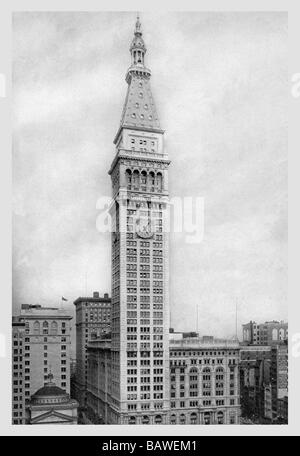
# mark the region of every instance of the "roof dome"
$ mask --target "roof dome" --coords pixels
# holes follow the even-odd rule
[[[66,392],[62,389],[58,387],[53,383],[50,383],[50,382],[38,390],[36,392],[34,395],[35,397],[40,396],[38,397],[53,396],[65,396],[66,394]]]
[[[49,381],[45,382],[44,386],[37,390],[31,398],[31,402],[34,404],[46,404],[52,403],[54,404],[68,402],[69,400],[69,395],[64,390],[57,386],[53,381],[53,375],[49,373],[48,377]]]

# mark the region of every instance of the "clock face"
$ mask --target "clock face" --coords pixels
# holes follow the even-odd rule
[[[147,239],[145,238],[150,238],[153,236],[153,232],[152,232],[150,223],[146,223],[148,224],[138,224],[136,230],[137,235],[142,238]]]

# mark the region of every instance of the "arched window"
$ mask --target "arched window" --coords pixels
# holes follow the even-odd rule
[[[141,189],[142,191],[146,191],[147,189],[147,175],[146,171],[142,171],[141,174]]]
[[[162,190],[162,175],[161,173],[157,173],[156,177],[156,181],[157,187],[158,192],[161,192]]]
[[[186,416],[183,414],[181,414],[179,420],[181,425],[182,424],[186,424]]]
[[[176,424],[176,415],[174,414],[172,414],[170,418],[170,424],[174,424],[172,425]]]
[[[190,424],[197,424],[197,413],[193,412],[192,414],[191,412],[190,419]]]
[[[35,321],[33,327],[34,336],[35,335],[39,335],[40,333],[40,325],[39,321]]]
[[[189,387],[190,391],[189,393],[191,397],[195,397],[198,396],[198,370],[195,368],[191,368],[189,372]]]
[[[224,424],[224,413],[222,411],[218,411],[217,414],[217,424]]]
[[[133,187],[135,190],[139,190],[139,173],[136,169],[133,173],[132,178],[132,183]]]
[[[190,369],[189,374],[192,375],[190,374],[194,374],[198,375],[198,371],[197,368],[194,367]]]
[[[155,418],[155,424],[161,424],[162,422],[162,416],[160,415],[156,415]]]
[[[53,335],[57,335],[58,329],[58,325],[56,321],[52,321],[51,324],[51,334]]]
[[[204,424],[206,425],[210,425],[211,423],[211,413],[209,412],[204,412]]]
[[[126,175],[126,185],[127,189],[131,190],[132,179],[132,175],[131,170],[126,170],[125,177]]]
[[[210,368],[204,368],[202,372],[202,386],[203,396],[211,396],[211,373]]]
[[[136,424],[136,418],[134,416],[130,416],[128,420],[128,424]]]
[[[142,419],[142,424],[149,424],[150,421],[149,416],[143,416]]]
[[[43,324],[43,334],[48,334],[49,332],[49,325],[47,321],[44,321]]]
[[[149,185],[148,186],[149,191],[154,192],[155,186],[155,176],[154,172],[151,171],[148,176]]]
[[[278,340],[278,331],[275,327],[272,331],[272,340]]]
[[[279,333],[279,340],[283,341],[284,339],[284,329],[282,328],[280,328]]]

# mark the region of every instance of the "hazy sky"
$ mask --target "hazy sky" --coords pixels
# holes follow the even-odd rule
[[[170,196],[203,196],[205,203],[205,229],[203,243],[186,244],[184,234],[172,234],[170,240],[170,299],[172,326],[179,330],[192,330],[196,328],[195,308],[199,304],[199,329],[202,335],[231,336],[235,333],[235,307],[238,302],[239,324],[250,320],[287,319],[287,14],[281,13],[172,13],[163,14],[141,13],[142,27],[147,48],[146,63],[152,71],[152,89],[162,128],[166,129],[165,142],[172,163],[169,169]],[[107,173],[115,153],[113,140],[118,128],[127,87],[124,77],[130,62],[129,46],[132,39],[135,19],[135,13],[16,13],[14,17],[13,74],[14,108],[13,183],[14,187],[13,216],[13,298],[14,312],[22,303],[59,304],[62,295],[70,300],[65,307],[73,310],[72,300],[93,291],[110,292],[110,236],[96,230],[96,201],[102,195],[111,195],[111,181]]]

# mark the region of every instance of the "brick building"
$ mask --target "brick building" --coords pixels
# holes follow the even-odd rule
[[[283,321],[274,321],[268,321],[262,324],[258,324],[254,321],[250,321],[249,323],[242,325],[243,337],[243,342],[252,345],[262,345],[266,346],[271,345],[276,345],[280,343],[284,343],[288,338],[288,324]]]

